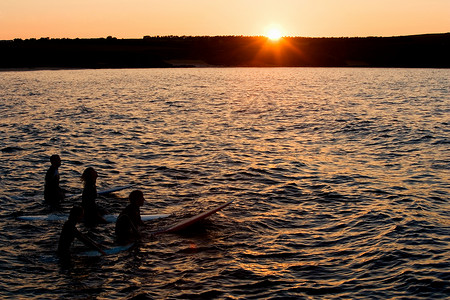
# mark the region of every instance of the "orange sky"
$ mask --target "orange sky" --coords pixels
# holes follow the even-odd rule
[[[280,29],[285,36],[329,37],[334,36],[388,36],[450,32],[450,0],[288,0],[119,0],[0,0],[0,40],[19,38],[38,38],[42,37],[65,38],[90,38],[112,36],[119,38],[141,38],[145,35],[155,36],[160,35],[265,35],[273,25]]]

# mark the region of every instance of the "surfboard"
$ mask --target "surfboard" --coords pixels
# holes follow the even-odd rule
[[[175,232],[180,231],[204,219],[226,207],[231,204],[233,200],[230,201],[225,203],[206,211],[199,214],[188,219],[182,221],[170,227],[160,231],[153,233],[154,234],[171,233]]]
[[[113,247],[108,249],[104,249],[104,252],[108,255],[117,254],[121,252],[129,250],[134,244],[135,243],[130,243],[130,244]],[[95,250],[92,250],[83,252],[75,255],[79,256],[94,257],[101,256],[103,255],[99,252]]]
[[[68,219],[68,215],[61,215],[52,214],[48,215],[39,215],[19,216],[15,218],[19,220],[30,221],[55,221],[66,220]]]
[[[18,216],[17,218],[18,220],[31,221],[64,221],[68,219],[68,215],[58,214],[51,214],[47,215],[42,215]],[[156,214],[154,215],[141,215],[142,222],[143,221],[149,221],[157,219],[164,218],[170,216],[170,214]],[[114,214],[110,215],[104,215],[104,217],[107,222],[112,223],[116,222],[118,215],[119,214]]]
[[[155,215],[141,215],[141,220],[145,222],[145,221],[149,221],[162,218],[165,218],[171,215],[169,214],[157,214]],[[113,214],[115,215],[105,215],[104,217],[106,221],[112,223],[116,222],[117,219],[119,215],[117,214]]]
[[[98,195],[105,195],[118,191],[126,189],[133,187],[133,185],[129,184],[131,185],[127,185],[115,187],[109,189],[103,190],[97,192]],[[83,195],[81,194],[69,194],[68,196],[67,194],[65,198],[67,199],[75,197],[80,197]]]
[[[97,194],[100,195],[104,195],[114,192],[126,189],[133,187],[133,185],[124,185],[126,186],[121,186],[108,189],[99,191]]]

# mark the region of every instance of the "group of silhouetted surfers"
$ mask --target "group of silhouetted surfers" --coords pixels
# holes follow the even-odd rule
[[[62,257],[70,257],[70,247],[75,238],[84,243],[85,245],[98,251],[102,254],[106,254],[99,244],[84,235],[78,230],[76,225],[83,220],[87,227],[91,227],[108,222],[104,218],[105,212],[96,203],[97,193],[96,182],[98,175],[94,168],[89,167],[83,171],[81,178],[84,184],[81,205],[74,205],[70,211],[68,219],[64,224],[61,233],[58,245],[57,253]],[[117,241],[122,244],[129,243],[139,237],[139,227],[143,225],[140,214],[140,208],[144,203],[144,197],[142,192],[138,190],[133,190],[129,196],[129,204],[119,215],[116,221],[115,230]],[[46,203],[54,207],[59,206],[65,197],[64,191],[60,188],[59,184],[60,178],[58,169],[61,165],[61,159],[59,155],[52,155],[50,158],[51,165],[46,174],[45,179],[44,198]]]

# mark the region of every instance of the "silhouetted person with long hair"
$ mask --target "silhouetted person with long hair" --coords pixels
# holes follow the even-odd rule
[[[139,227],[145,225],[141,219],[140,211],[140,207],[143,206],[145,200],[142,191],[136,190],[130,193],[129,198],[129,204],[120,214],[117,219],[116,224],[115,230],[117,241],[122,244],[128,243],[140,237]]]
[[[83,217],[84,213],[83,208],[79,206],[74,206],[71,210],[68,220],[64,224],[60,236],[57,252],[60,257],[65,258],[70,258],[70,247],[75,238],[76,238],[82,242],[87,246],[98,251],[105,256],[106,253],[101,249],[99,245],[87,237],[82,234],[76,227],[77,223],[80,222]]]
[[[84,210],[84,220],[87,226],[93,226],[102,223],[107,223],[103,216],[103,212],[99,208],[96,203],[97,194],[96,181],[98,177],[98,174],[93,167],[88,167],[82,174],[81,178],[84,183],[84,187],[82,195],[82,206]]]
[[[64,198],[64,191],[60,188],[59,184],[60,180],[59,170],[58,170],[61,165],[61,160],[59,155],[52,155],[50,158],[51,165],[47,172],[45,177],[44,196],[45,202],[54,207],[58,207]]]

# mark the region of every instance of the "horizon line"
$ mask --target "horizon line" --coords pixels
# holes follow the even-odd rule
[[[127,40],[138,40],[156,38],[205,38],[210,37],[214,38],[219,37],[233,37],[256,38],[268,38],[264,35],[145,35],[140,38],[134,37],[118,38],[114,36],[110,35],[106,37],[78,37],[74,38],[64,37],[43,37],[35,38],[37,37],[24,38],[0,39],[0,41],[33,40],[75,40],[79,39],[86,40],[104,39]],[[382,36],[371,35],[369,36],[321,36],[323,37],[315,36],[291,36],[289,35],[283,36],[280,38],[301,38],[322,39],[345,38],[384,38],[407,37],[417,36],[434,35],[443,35],[450,34],[450,31],[448,32],[423,33],[402,35]]]

